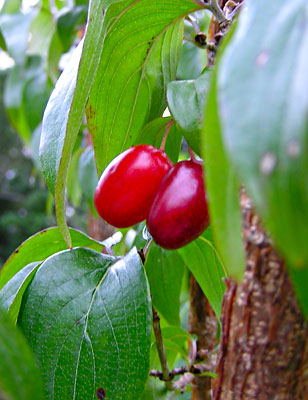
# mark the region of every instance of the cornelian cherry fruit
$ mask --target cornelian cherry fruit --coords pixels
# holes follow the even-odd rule
[[[172,166],[172,163],[164,151],[149,145],[139,145],[128,149],[119,155],[106,167],[101,176],[95,191],[94,202],[96,209],[101,217],[110,224],[118,228],[122,228],[131,226],[144,220],[147,216],[157,190],[163,178]]]
[[[209,225],[209,217],[203,175],[202,163],[193,159],[176,163],[165,176],[156,194],[147,219],[147,227],[155,242],[162,247],[166,249],[177,249],[187,244],[198,237]]]

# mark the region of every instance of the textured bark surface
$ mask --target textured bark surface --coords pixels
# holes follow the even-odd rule
[[[191,353],[190,358],[192,358],[194,362],[203,361],[203,354],[214,349],[217,343],[216,336],[217,325],[216,324],[216,317],[212,308],[203,293],[195,278],[191,275],[190,282],[190,301],[189,324],[189,332],[197,336],[196,348],[195,349],[191,343]],[[211,400],[211,378],[199,376],[195,375],[193,379],[192,384],[192,400]],[[208,362],[209,371],[213,371],[215,359],[210,359]]]
[[[308,334],[307,325],[300,311],[283,261],[264,232],[258,218],[253,211],[249,198],[242,192],[241,205],[243,213],[243,233],[246,250],[247,260],[246,270],[243,282],[237,286],[233,281],[227,282],[227,290],[223,300],[222,323],[222,329],[219,358],[217,370],[218,378],[215,383],[214,392],[214,400],[308,400],[308,394]]]

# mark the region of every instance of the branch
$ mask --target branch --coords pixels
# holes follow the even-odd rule
[[[219,24],[225,25],[229,25],[231,21],[227,18],[223,11],[220,7],[217,2],[217,0],[208,0],[205,4],[205,9],[207,9],[211,11],[215,17]]]
[[[160,319],[154,307],[152,307],[153,317],[153,328],[155,336],[158,353],[162,369],[162,372],[155,376],[159,376],[161,380],[165,382],[167,390],[173,390],[172,380],[173,378],[170,374],[164,345],[160,326]]]

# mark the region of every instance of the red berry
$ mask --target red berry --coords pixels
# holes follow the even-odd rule
[[[155,242],[162,247],[168,249],[177,249],[187,244],[198,237],[209,225],[209,218],[205,191],[203,177],[202,163],[194,160],[180,161],[172,167],[163,179],[152,204],[147,221],[147,227]]]
[[[128,227],[140,222],[146,218],[156,192],[163,178],[172,165],[171,161],[163,151],[149,145],[139,145],[134,147],[130,148],[119,155],[108,165],[102,174],[95,191],[94,200],[95,207],[100,215],[105,221],[114,226],[120,228]]]

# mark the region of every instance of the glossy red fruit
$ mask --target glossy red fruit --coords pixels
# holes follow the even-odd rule
[[[147,227],[155,242],[162,247],[166,249],[177,249],[187,244],[198,237],[209,225],[209,216],[203,178],[202,162],[194,160],[180,161],[172,167],[163,179],[152,204],[147,221]]]
[[[172,165],[164,151],[149,145],[140,145],[130,148],[119,155],[108,165],[102,174],[95,191],[94,200],[95,207],[99,214],[105,221],[114,226],[120,228],[128,227],[140,222],[146,218],[156,192],[163,178]]]

